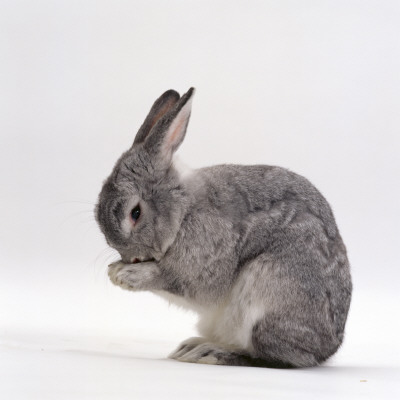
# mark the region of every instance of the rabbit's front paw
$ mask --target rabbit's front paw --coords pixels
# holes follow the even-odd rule
[[[109,266],[108,273],[110,279],[112,283],[126,290],[146,290],[157,289],[157,285],[160,274],[159,268],[155,262],[143,262],[132,264],[126,264],[121,261],[117,261]]]

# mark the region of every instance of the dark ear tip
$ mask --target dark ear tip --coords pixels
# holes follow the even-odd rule
[[[192,87],[182,96],[180,103],[181,103],[185,104],[188,100],[192,98],[195,93],[195,89],[196,88]]]
[[[168,98],[174,98],[177,102],[180,98],[180,96],[178,92],[172,89],[170,89],[163,93],[163,95],[161,97],[165,99]]]

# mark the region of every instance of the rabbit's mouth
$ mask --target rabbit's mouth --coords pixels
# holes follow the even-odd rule
[[[153,258],[146,259],[142,258],[139,258],[135,257],[130,260],[132,264],[140,263],[145,262],[153,262],[156,260]]]

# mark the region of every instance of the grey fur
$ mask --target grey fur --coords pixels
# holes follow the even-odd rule
[[[336,352],[343,340],[344,330],[351,297],[352,286],[347,254],[330,207],[324,198],[307,179],[280,167],[255,165],[251,166],[223,165],[199,169],[183,177],[174,164],[172,156],[183,140],[190,115],[190,108],[194,90],[190,89],[181,99],[175,91],[168,91],[157,100],[139,132],[131,149],[121,156],[103,187],[96,209],[96,217],[109,245],[118,250],[123,260],[109,266],[109,275],[112,283],[129,290],[149,290],[199,313],[199,330],[202,336],[183,343],[170,357],[181,361],[217,364],[280,367],[304,367],[318,365]],[[139,202],[142,214],[134,226],[130,219],[130,211]]]

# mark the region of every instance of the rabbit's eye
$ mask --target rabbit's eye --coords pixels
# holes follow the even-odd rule
[[[136,223],[140,216],[141,212],[141,210],[139,204],[134,208],[132,209],[130,215],[133,222]]]

